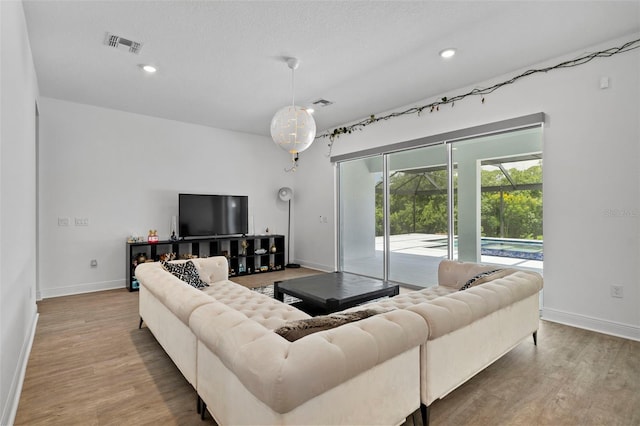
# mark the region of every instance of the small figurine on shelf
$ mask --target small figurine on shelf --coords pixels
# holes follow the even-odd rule
[[[147,261],[147,257],[145,253],[141,253],[137,254],[133,262],[133,265],[136,266],[140,264],[144,263]]]
[[[176,216],[172,216],[171,223],[171,233],[170,240],[173,241],[177,241],[178,239],[177,234],[176,236],[177,223]]]
[[[157,234],[157,230],[151,230],[153,229],[149,230],[148,238],[148,242],[151,243],[157,243],[159,240],[159,238]]]
[[[241,254],[242,256],[246,256],[247,254],[247,249],[249,245],[247,241],[246,240],[242,240],[241,243],[242,250]]]
[[[159,256],[159,260],[162,261],[170,261],[175,260],[176,256],[176,253],[170,252],[172,253],[164,253]]]
[[[277,252],[277,248],[275,244],[274,244],[270,247],[270,251],[273,253],[276,253]]]

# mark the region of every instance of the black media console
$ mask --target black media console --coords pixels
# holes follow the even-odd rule
[[[220,256],[224,255],[228,258],[230,276],[246,275],[281,270],[285,269],[285,237],[281,235],[252,235],[244,236],[200,238],[177,240],[163,240],[155,243],[143,242],[126,243],[126,286],[129,291],[137,291],[139,286],[134,274],[135,268],[141,258],[147,261],[158,261],[161,255],[174,252],[177,260],[186,256],[203,257]]]

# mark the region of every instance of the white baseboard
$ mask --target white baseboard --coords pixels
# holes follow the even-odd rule
[[[597,332],[638,341],[640,341],[640,327],[597,318],[590,317],[578,314],[547,308],[542,308],[542,319],[549,321]]]
[[[70,286],[55,288],[40,288],[40,294],[43,299],[57,297],[93,292],[116,289],[123,288],[126,286],[124,278],[119,280],[115,280],[91,283],[86,283]]]
[[[331,267],[326,265],[322,265],[310,262],[299,261],[298,263],[302,266],[306,268],[313,269],[325,272],[334,272],[335,270]]]
[[[14,424],[26,372],[28,362],[34,339],[39,315],[36,310],[33,318],[29,336],[25,340],[20,354],[19,363],[19,368],[17,368],[10,387],[8,395],[7,403],[0,417],[0,425],[12,425]]]

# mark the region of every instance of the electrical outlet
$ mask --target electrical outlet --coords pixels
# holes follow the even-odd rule
[[[92,268],[96,268],[98,265],[97,259],[93,259],[90,261],[90,265]]]
[[[622,298],[624,297],[623,290],[623,286],[612,285],[610,288],[611,297],[618,298]]]
[[[89,224],[88,218],[80,218],[76,217],[75,220],[75,226],[88,226]]]

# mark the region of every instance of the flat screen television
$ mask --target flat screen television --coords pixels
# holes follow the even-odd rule
[[[190,194],[179,194],[179,236],[183,238],[213,236],[221,236],[243,234],[248,234],[248,196]]]

